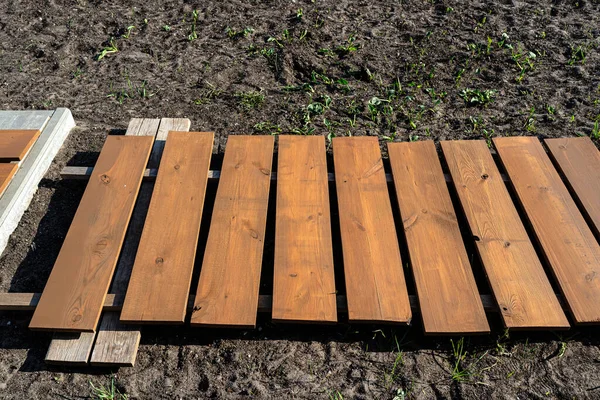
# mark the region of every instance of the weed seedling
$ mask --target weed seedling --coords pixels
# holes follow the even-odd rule
[[[129,39],[132,32],[135,28],[135,26],[133,25],[126,27],[126,31],[122,36],[122,38],[127,39]]]
[[[453,361],[454,359],[453,367],[451,375],[453,380],[457,382],[461,382],[469,378],[471,374],[468,369],[463,366],[465,359],[467,355],[467,352],[464,348],[464,337],[462,337],[455,343],[451,338],[451,342],[453,353]]]
[[[248,110],[260,107],[264,103],[265,97],[262,92],[252,91],[246,92],[240,92],[236,93],[236,97],[240,98],[240,102],[243,107]]]
[[[192,42],[192,41],[196,40],[198,36],[196,31],[197,23],[199,15],[198,10],[197,11],[196,9],[192,11],[192,21],[190,29],[190,32],[188,36],[188,41]]]
[[[240,31],[237,31],[235,28],[227,27],[225,31],[229,38],[234,39],[236,39],[242,37],[246,38],[251,35],[254,31],[254,29],[250,27],[247,27]]]
[[[264,121],[266,122],[261,122],[254,125],[253,127],[256,132],[263,133],[267,133],[272,135],[276,135],[282,132],[282,129],[278,124],[274,124],[268,121]]]
[[[116,42],[114,38],[111,38],[108,45],[103,48],[99,54],[98,53],[97,60],[99,61],[109,54],[113,54],[118,52],[119,50],[117,46]]]
[[[103,400],[128,400],[129,396],[126,394],[120,392],[115,386],[115,381],[114,377],[111,377],[110,384],[107,388],[104,385],[96,386],[90,381],[89,382],[91,389],[92,395],[94,399]]]
[[[584,64],[586,59],[586,50],[584,46],[580,45],[579,46],[571,48],[571,57],[568,62],[568,65],[572,65],[576,63],[577,62],[581,62],[579,63]]]
[[[338,46],[335,51],[338,55],[338,56],[342,57],[347,55],[358,50],[358,45],[354,43],[356,39],[355,35],[351,35],[347,40],[346,44],[344,45]]]
[[[524,128],[529,132],[533,133],[536,131],[534,113],[535,115],[535,107],[532,106],[529,111],[529,112],[528,116],[524,125]]]
[[[467,105],[478,106],[486,106],[495,99],[496,91],[494,90],[487,90],[473,89],[467,88],[459,92],[459,96],[464,100]]]

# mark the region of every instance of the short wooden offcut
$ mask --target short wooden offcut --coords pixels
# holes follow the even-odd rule
[[[426,334],[481,333],[489,332],[488,324],[461,236],[456,216],[434,143],[430,141],[408,143],[389,143],[388,149],[397,197],[405,233],[425,330]]]
[[[0,162],[4,162],[21,161],[40,135],[40,130],[0,130]]]
[[[184,323],[196,252],[214,137],[213,132],[170,132],[166,143],[153,193],[132,272],[120,320],[127,323]]]
[[[509,138],[495,138],[494,143],[503,164],[548,262],[564,295],[576,323],[600,323],[600,246],[542,146],[537,137],[511,137]]]
[[[138,137],[108,136],[57,259],[30,324],[30,329],[65,331],[95,331],[102,308],[117,261],[131,214],[153,143],[153,137]]]
[[[328,182],[325,141],[323,136],[296,136],[280,135],[279,142],[277,185],[275,250],[272,319],[279,322],[313,322],[332,323],[337,321],[336,293],[334,276]]]
[[[412,317],[388,189],[377,137],[354,137],[350,138],[334,138],[333,146],[336,186],[337,190],[346,287],[348,306],[348,319],[352,322],[385,322],[408,323]]]
[[[224,158],[211,221],[211,225],[205,252],[191,320],[192,325],[244,327],[254,327],[256,323],[260,280],[271,176],[274,141],[273,136],[229,136]]]
[[[555,294],[520,218],[485,141],[475,140],[463,141],[443,141],[441,145],[457,192],[465,214],[484,268],[500,310],[505,326],[510,329],[567,329],[570,325]]]

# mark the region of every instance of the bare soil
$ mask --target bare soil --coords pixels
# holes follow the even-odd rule
[[[216,131],[215,158],[223,152],[228,134],[271,134],[378,135],[385,155],[388,140],[490,139],[495,136],[536,135],[543,137],[590,135],[598,144],[600,107],[600,4],[598,0],[561,1],[387,1],[336,0],[247,2],[139,1],[119,2],[44,0],[0,0],[0,109],[39,109],[70,108],[78,124],[56,159],[0,259],[0,290],[39,293],[43,288],[83,192],[86,182],[62,180],[59,173],[64,165],[93,165],[107,134],[122,134],[131,117],[186,117],[192,120],[192,129]],[[30,315],[19,313],[0,314],[0,399],[93,398],[90,383],[107,386],[113,379],[119,390],[133,398],[365,398],[429,398],[600,399],[600,329],[587,327],[560,333],[512,333],[506,338],[499,317],[490,313],[491,336],[464,338],[464,358],[453,350],[460,338],[424,337],[417,314],[412,328],[349,325],[343,321],[335,327],[272,326],[267,315],[260,317],[256,331],[144,328],[136,367],[117,370],[52,367],[43,362],[51,336],[27,330]],[[482,294],[490,291],[475,260],[474,269]],[[268,264],[261,291],[268,290]]]

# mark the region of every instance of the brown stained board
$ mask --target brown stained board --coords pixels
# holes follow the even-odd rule
[[[40,135],[40,130],[0,130],[0,162],[21,161]]]
[[[18,169],[18,164],[14,163],[0,163],[0,196],[2,195]]]
[[[569,323],[555,294],[509,194],[485,141],[479,140],[467,141],[443,141],[441,145],[460,200],[486,273],[499,307],[505,326],[510,329],[559,328],[569,328]]]
[[[229,136],[227,144],[212,216],[209,235],[207,242],[191,320],[191,325],[231,326],[238,327],[255,327],[256,321],[262,261],[271,175],[274,141],[273,136]]]
[[[284,322],[316,322],[331,323],[337,321],[336,294],[334,275],[328,184],[325,141],[323,136],[294,136],[280,135],[278,160],[274,268],[273,303],[272,320]]]
[[[408,143],[389,143],[388,150],[398,202],[403,223],[425,330],[426,334],[489,333],[489,328],[466,251],[463,243],[456,216],[435,146],[432,141]]]
[[[589,137],[546,139],[545,142],[549,149],[550,153],[558,168],[566,178],[567,184],[571,189],[577,201],[581,204],[587,218],[596,237],[600,240],[600,153]]]
[[[132,272],[120,320],[129,323],[183,323],[185,316],[197,245],[214,137],[213,132],[170,132],[166,142],[158,174]]]
[[[341,231],[349,321],[354,322],[388,322],[409,323],[412,317],[388,189],[377,137],[333,138],[333,152]]]
[[[503,164],[548,262],[557,280],[576,323],[600,323],[600,246],[542,146],[537,137],[494,138],[494,143]]]
[[[137,137],[109,136],[105,143],[54,266],[30,324],[31,329],[64,331],[95,331],[117,261],[125,234],[153,143],[153,137]]]

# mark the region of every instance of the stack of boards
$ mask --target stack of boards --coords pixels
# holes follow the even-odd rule
[[[21,161],[23,161],[40,134],[40,130],[0,130],[0,196],[1,196],[17,171]]]
[[[535,137],[494,138],[499,161],[495,160],[483,140],[441,142],[442,159],[432,141],[388,144],[393,186],[389,186],[377,137],[333,138],[334,179],[341,237],[333,239],[325,137],[279,135],[277,159],[272,320],[278,322],[334,323],[338,320],[333,250],[334,243],[341,243],[348,317],[349,322],[408,324],[412,318],[405,274],[412,273],[425,333],[430,334],[476,334],[490,331],[441,162],[446,163],[458,200],[504,323],[508,329],[568,329],[570,324],[551,284],[557,285],[574,324],[600,323],[600,154],[589,138],[548,139],[544,145]],[[30,329],[74,332],[95,332],[117,263],[124,258],[122,247],[147,166],[159,168],[138,244],[134,248],[120,320],[120,324],[181,324],[188,320],[194,326],[252,328],[256,323],[261,273],[275,140],[273,136],[228,136],[202,264],[194,266],[213,148],[213,133],[170,131],[159,162],[153,159],[157,143],[149,136],[108,136],[30,324]],[[195,267],[201,268],[198,286],[190,288]],[[406,242],[409,259],[402,259],[399,242]]]

